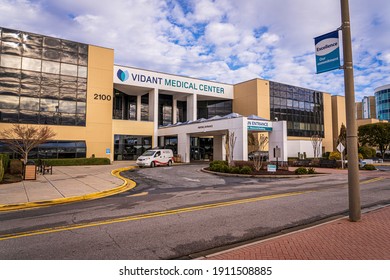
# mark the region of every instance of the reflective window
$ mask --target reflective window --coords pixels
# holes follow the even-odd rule
[[[41,98],[40,101],[40,111],[45,112],[58,112],[59,107],[58,106],[58,100],[56,99],[47,99]]]
[[[39,121],[39,112],[34,111],[30,111],[20,110],[19,114],[19,118],[20,122],[25,123],[32,123],[30,124],[38,123]]]
[[[42,72],[55,74],[59,74],[60,72],[60,63],[49,61],[44,61],[46,60],[42,61]]]
[[[8,122],[12,120],[23,123],[36,123],[64,125],[80,125],[85,126],[87,79],[88,51],[88,45],[70,41],[14,30],[0,28],[0,107],[2,111],[0,122]]]
[[[270,95],[271,119],[278,118],[278,120],[287,120],[288,136],[293,136],[310,137],[315,134],[318,134],[324,137],[323,122],[324,124],[323,111],[322,93],[307,89],[271,82],[270,83]]]
[[[78,66],[78,76],[83,78],[87,78],[87,67],[82,66]]]
[[[61,73],[62,75],[77,76],[77,65],[73,65],[69,64],[61,63]]]
[[[3,68],[0,67],[0,83],[3,82],[12,82],[19,83],[20,81],[21,75],[21,71],[17,69]]]
[[[6,122],[13,123],[18,122],[19,116],[18,111],[16,110],[4,109],[0,108],[0,121],[2,122]],[[0,103],[1,105],[1,101]]]
[[[66,113],[75,114],[76,112],[76,102],[72,101],[68,101],[60,100],[59,103],[59,112],[62,113]]]
[[[53,49],[44,49],[43,52],[43,58],[48,60],[55,61],[60,61],[61,57],[61,52]]]
[[[20,95],[22,96],[39,97],[40,95],[41,88],[40,85],[30,84],[25,83],[21,85]]]
[[[21,57],[19,56],[7,55],[3,54],[1,55],[0,66],[2,67],[6,67],[20,69],[21,67]]]
[[[21,42],[22,40],[22,32],[20,31],[8,29],[3,28],[5,29],[2,29],[2,40],[4,41]]]
[[[43,42],[43,46],[46,47],[55,48],[60,49],[61,47],[61,40],[56,38],[48,37],[44,37]]]
[[[35,71],[40,72],[41,70],[41,60],[37,59],[30,58],[24,57],[23,56],[22,63],[22,69],[25,70]]]
[[[77,53],[69,52],[62,52],[61,61],[62,62],[74,64],[77,64],[78,62],[78,55]]]
[[[0,100],[0,109],[17,109],[19,106],[19,98],[18,96],[4,95],[0,95],[1,99]]]
[[[42,86],[41,89],[41,97],[46,98],[59,98],[59,89],[58,87]]]
[[[42,55],[42,47],[38,46],[30,45],[23,45],[23,56],[30,57],[34,58],[41,59]]]
[[[76,100],[76,95],[77,91],[75,89],[67,88],[61,88],[60,91],[60,99],[63,100]]]
[[[42,46],[43,38],[41,36],[37,35],[30,34],[26,33],[22,34],[22,39],[23,43],[30,45],[41,46]]]
[[[4,54],[16,55],[21,56],[23,51],[22,45],[21,43],[11,42],[2,42],[2,47],[1,52]]]

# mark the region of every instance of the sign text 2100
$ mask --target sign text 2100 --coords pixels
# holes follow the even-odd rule
[[[111,101],[111,97],[110,95],[102,94],[94,94],[94,99],[97,100],[104,100]]]

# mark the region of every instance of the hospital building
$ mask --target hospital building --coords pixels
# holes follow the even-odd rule
[[[234,159],[245,161],[248,157],[248,132],[268,133],[270,160],[275,156],[272,152],[275,147],[280,149],[280,161],[303,154],[310,158],[314,154],[310,136],[319,135],[322,139],[321,152],[333,151],[341,124],[345,122],[345,97],[274,81],[255,79],[234,84],[228,84],[114,64],[114,50],[53,37],[0,27],[0,130],[8,128],[13,124],[48,125],[55,131],[56,137],[35,149],[30,157],[50,158],[107,157],[113,160],[134,160],[145,151],[153,147],[170,147],[184,162],[206,159],[224,159],[226,134],[233,131],[237,140],[234,151]],[[0,144],[0,153],[10,152],[4,144]]]

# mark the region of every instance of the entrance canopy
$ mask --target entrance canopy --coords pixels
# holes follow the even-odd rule
[[[184,162],[190,162],[190,137],[201,136],[214,136],[214,154],[213,158],[216,160],[221,160],[225,159],[226,150],[225,152],[226,135],[233,131],[236,139],[233,155],[234,160],[248,160],[248,131],[265,132],[269,132],[269,150],[277,147],[281,149],[281,155],[280,160],[287,161],[287,154],[286,150],[287,144],[287,127],[285,121],[273,122],[254,115],[247,117],[234,113],[224,116],[218,116],[208,119],[199,119],[195,121],[189,121],[165,126],[158,129],[158,137],[173,136],[177,136],[178,140],[178,153]],[[272,160],[273,155],[270,155],[270,159]]]

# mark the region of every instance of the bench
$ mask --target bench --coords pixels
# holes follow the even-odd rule
[[[51,175],[52,173],[52,165],[47,165],[43,164],[41,167],[41,171],[44,176],[45,173],[49,173],[49,171]]]

